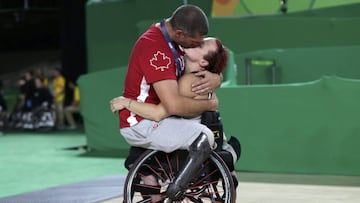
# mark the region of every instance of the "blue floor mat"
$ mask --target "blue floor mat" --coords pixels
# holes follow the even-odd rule
[[[95,203],[119,197],[121,197],[123,192],[123,185],[125,180],[125,176],[118,175],[120,176],[108,176],[96,179],[84,181],[76,183],[59,186],[37,191],[26,193],[16,195],[3,198],[0,199],[0,203]]]

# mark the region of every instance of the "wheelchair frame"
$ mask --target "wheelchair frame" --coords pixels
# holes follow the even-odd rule
[[[166,190],[169,184],[173,181],[188,153],[186,150],[179,150],[169,153],[153,150],[146,150],[134,163],[130,169],[125,181],[124,190],[124,203],[157,202],[168,202],[168,198],[166,196]],[[223,160],[214,150],[208,159],[207,159],[193,176],[183,196],[174,202],[192,202],[205,203],[207,202],[236,203],[236,192],[231,173]],[[143,179],[149,176],[153,176],[157,182],[157,185],[145,183]]]

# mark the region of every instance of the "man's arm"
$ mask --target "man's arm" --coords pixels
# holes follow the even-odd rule
[[[212,99],[208,100],[198,100],[186,97],[179,94],[178,84],[176,80],[160,80],[162,81],[154,82],[153,86],[159,98],[167,113],[170,115],[184,116],[191,117],[197,116],[201,114],[206,111],[215,111],[218,107],[218,102],[217,97],[213,97]]]
[[[110,101],[110,108],[113,113],[122,109],[125,108],[129,110],[140,116],[150,120],[159,121],[171,115],[166,112],[166,111],[161,102],[157,105],[148,103],[144,103],[133,100],[120,96],[115,98]],[[208,95],[199,95],[191,91],[191,84],[196,81],[201,79],[193,74],[184,74],[178,81],[179,94],[186,97],[197,99],[208,99]]]

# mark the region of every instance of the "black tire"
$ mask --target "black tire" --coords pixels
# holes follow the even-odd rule
[[[172,182],[186,156],[187,156],[188,152],[184,150],[179,150],[172,153],[168,153],[152,150],[147,150],[140,156],[130,169],[125,181],[124,190],[124,203],[147,202],[152,202],[152,198],[157,198],[156,202],[166,202],[167,198],[165,194],[169,183]],[[205,161],[197,172],[192,178],[186,191],[182,199],[175,202],[197,202],[202,203],[211,202],[236,203],[236,192],[232,178],[232,176],[225,163],[216,152],[213,152],[208,160]],[[141,177],[150,176],[155,177],[157,185],[153,185],[145,184]]]

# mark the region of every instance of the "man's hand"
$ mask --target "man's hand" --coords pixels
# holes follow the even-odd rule
[[[208,92],[212,92],[216,89],[220,87],[222,80],[222,79],[221,75],[204,70],[205,71],[200,71],[197,73],[195,73],[195,75],[201,77],[202,79],[193,83],[192,86],[192,91],[196,93],[202,95],[210,93]]]
[[[210,101],[212,102],[213,106],[214,107],[210,110],[212,111],[216,111],[218,108],[219,102],[217,97],[214,91],[211,95]]]

